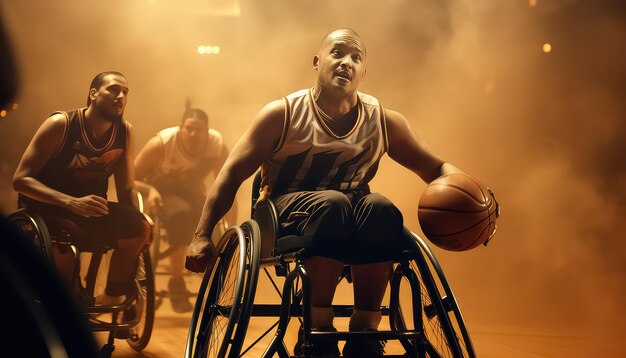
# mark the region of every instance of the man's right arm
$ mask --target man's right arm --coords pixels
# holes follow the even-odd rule
[[[186,268],[195,272],[201,272],[211,268],[215,260],[215,249],[211,243],[210,236],[216,224],[232,206],[236,193],[242,182],[251,176],[276,147],[282,134],[285,114],[284,100],[277,100],[266,105],[258,114],[252,125],[237,142],[217,176],[207,195],[202,214],[195,235],[187,251]]]
[[[35,178],[45,165],[60,148],[67,123],[65,116],[61,114],[55,114],[45,120],[33,137],[22,157],[14,175],[13,182],[14,190],[36,200],[46,203],[63,207],[83,216],[102,216],[108,213],[106,199],[92,195],[80,198],[74,197],[50,188]]]

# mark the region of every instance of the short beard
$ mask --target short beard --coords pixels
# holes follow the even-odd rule
[[[123,115],[107,114],[102,117],[109,121],[113,123],[121,123],[123,120]]]
[[[95,107],[95,108],[97,112],[100,117],[113,123],[121,123],[123,120],[123,113],[122,115],[118,115],[108,112],[105,111],[96,106]]]

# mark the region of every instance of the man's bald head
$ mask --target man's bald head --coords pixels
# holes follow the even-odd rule
[[[337,29],[329,33],[324,37],[320,46],[320,51],[324,48],[330,43],[337,41],[345,42],[353,45],[360,49],[362,53],[366,56],[367,54],[365,46],[363,41],[356,31],[352,29],[348,28],[340,28],[342,29]]]

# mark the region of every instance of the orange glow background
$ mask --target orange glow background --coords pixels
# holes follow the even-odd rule
[[[11,39],[20,71],[19,106],[0,119],[0,208],[4,213],[14,210],[15,196],[9,183],[18,160],[37,127],[51,112],[84,106],[89,83],[94,74],[109,69],[125,73],[131,89],[125,118],[134,124],[138,149],[161,128],[178,124],[186,102],[208,111],[211,126],[221,132],[230,148],[265,103],[298,89],[314,85],[315,76],[311,61],[324,34],[338,27],[351,27],[359,32],[368,47],[367,74],[360,90],[378,97],[386,107],[403,112],[415,130],[439,155],[492,187],[502,208],[497,235],[490,245],[459,254],[434,248],[454,289],[477,347],[487,353],[504,335],[562,337],[570,357],[596,339],[613,354],[626,353],[612,338],[626,325],[623,309],[626,286],[626,160],[625,84],[626,26],[624,7],[619,0],[454,1],[396,0],[374,3],[359,1],[314,1],[192,0],[180,2],[162,0],[64,1],[0,1],[0,14]],[[386,157],[372,188],[392,199],[404,214],[407,228],[419,232],[415,208],[425,183]],[[244,183],[238,198],[241,221],[249,214],[250,182]],[[199,55],[200,45],[220,46],[220,55]]]

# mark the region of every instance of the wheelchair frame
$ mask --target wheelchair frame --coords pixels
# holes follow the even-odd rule
[[[167,227],[162,222],[158,214],[151,216],[152,227],[150,247],[150,252],[153,275],[169,275],[170,272],[158,270],[159,262],[169,257],[178,247],[173,247],[168,244],[166,248],[163,248],[162,241],[166,240],[168,234],[167,231]],[[159,310],[158,309],[166,298],[171,298],[170,292],[164,289],[156,290],[155,288],[155,310]],[[146,210],[144,200],[144,196],[140,191],[136,191],[137,196],[139,211],[145,214]],[[219,221],[218,225],[221,225],[221,232],[225,232],[227,228],[224,218]],[[197,292],[190,292],[188,297],[197,297]],[[165,230],[165,236],[163,233]]]
[[[319,340],[398,340],[406,352],[402,357],[475,357],[474,349],[457,302],[451,289],[435,256],[421,237],[405,229],[405,234],[411,246],[399,256],[391,279],[390,305],[381,307],[381,313],[389,318],[390,330],[373,332],[320,332],[311,330],[310,293],[311,288],[308,276],[303,264],[305,248],[287,252],[277,252],[278,232],[278,217],[273,203],[269,200],[263,200],[256,203],[253,219],[227,230],[218,247],[219,256],[212,272],[205,272],[191,319],[185,354],[185,358],[210,357],[244,357],[259,342],[274,329],[274,336],[261,357],[265,358],[277,355],[282,358],[291,357],[284,341],[285,335],[290,319],[296,317],[302,325],[304,334],[303,355],[308,358],[311,353],[311,342]],[[256,287],[260,269],[264,270],[281,299],[280,304],[255,304]],[[253,342],[245,342],[247,330],[251,317],[279,317],[278,321]],[[406,280],[411,292],[412,314],[404,315],[401,301],[401,283]],[[332,305],[336,317],[349,317],[352,313],[353,305]],[[267,271],[268,267],[275,267],[277,277],[286,277],[281,291]]]
[[[54,236],[50,234],[44,221],[39,214],[30,212],[26,209],[20,209],[7,216],[7,221],[11,223],[26,236],[27,240],[35,244],[35,248],[54,264],[53,247],[57,247],[61,253],[72,252],[74,260],[74,272],[72,276],[72,286],[80,288],[87,301],[85,307],[79,307],[80,311],[88,317],[104,314],[112,314],[111,322],[101,321],[97,319],[89,319],[88,328],[93,332],[109,331],[107,342],[101,349],[101,354],[108,358],[115,349],[114,341],[119,331],[130,330],[130,337],[125,338],[130,347],[137,351],[141,351],[148,345],[151,335],[154,322],[155,298],[154,274],[150,255],[149,244],[144,248],[140,255],[135,281],[135,289],[134,294],[128,296],[124,302],[118,305],[106,306],[95,306],[95,291],[98,272],[103,256],[110,250],[115,248],[107,246],[95,248],[90,247],[81,251],[92,253],[85,279],[85,286],[80,276],[80,247],[72,241],[71,235],[64,231]],[[140,314],[130,321],[122,322],[122,313],[129,309],[140,307]],[[150,218],[146,217],[147,221],[152,225]],[[81,283],[76,286],[76,279]]]

